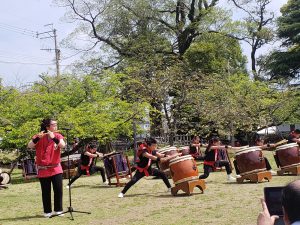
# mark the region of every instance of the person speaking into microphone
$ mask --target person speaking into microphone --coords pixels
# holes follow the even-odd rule
[[[42,120],[40,132],[32,137],[28,144],[28,148],[35,149],[36,153],[36,163],[38,170],[38,177],[41,185],[42,195],[42,200],[44,212],[44,217],[52,217],[51,192],[51,184],[53,185],[54,195],[54,215],[58,215],[63,213],[62,201],[63,193],[63,177],[62,175],[63,171],[60,163],[61,161],[60,155],[61,153],[61,149],[65,147],[65,143],[64,138],[61,134],[57,132],[57,120],[47,118]]]

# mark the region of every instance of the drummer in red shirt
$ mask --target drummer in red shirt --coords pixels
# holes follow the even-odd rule
[[[232,171],[228,160],[218,160],[217,157],[217,151],[219,150],[228,148],[228,146],[221,145],[221,140],[217,137],[213,137],[209,142],[205,152],[204,163],[204,174],[200,175],[198,179],[205,179],[209,176],[210,172],[212,172],[216,166],[216,165],[221,166],[219,167],[225,166],[226,171],[227,175],[227,181],[232,182],[237,180],[231,175]],[[234,147],[229,146],[232,148]]]
[[[97,172],[100,172],[102,179],[103,183],[108,184],[108,182],[106,179],[105,175],[105,171],[104,167],[96,166],[96,161],[97,157],[99,157],[103,158],[103,154],[98,152],[97,151],[97,142],[93,141],[89,143],[86,145],[85,150],[81,155],[80,160],[80,164],[78,165],[77,174],[73,177],[71,178],[70,182],[67,186],[67,188],[70,188],[71,184],[76,181],[79,177],[83,175],[87,175],[89,176]]]
[[[61,134],[57,133],[57,122],[52,119],[44,119],[41,124],[41,132],[33,136],[32,140],[28,144],[28,148],[35,149],[36,151],[36,163],[38,170],[38,177],[41,185],[42,195],[42,199],[45,217],[51,217],[52,213],[51,196],[51,184],[53,185],[54,195],[54,214],[58,215],[62,214],[63,209],[62,204],[63,191],[62,187],[62,182],[63,178],[62,175],[63,171],[60,163],[61,159],[60,156],[61,152],[61,148],[65,148],[65,143]]]
[[[153,168],[151,168],[152,160],[160,162],[158,161],[164,162],[168,160],[170,160],[182,154],[180,153],[179,153],[167,156],[164,154],[159,153],[156,149],[157,149],[157,141],[153,138],[150,137],[145,140],[145,143],[141,144],[138,151],[137,155],[138,157],[136,169],[137,167],[137,169],[134,176],[132,178],[118,195],[119,198],[123,198],[126,192],[136,183],[142,178],[145,176],[156,176],[161,178],[167,187],[169,193],[171,190],[171,186],[168,179],[165,174],[161,171],[157,169]]]

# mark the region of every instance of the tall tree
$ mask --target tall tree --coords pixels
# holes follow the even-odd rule
[[[282,48],[271,53],[267,58],[265,62],[267,72],[271,79],[276,79],[283,78],[287,80],[293,79],[299,77],[300,67],[300,35],[299,37],[300,29],[300,0],[289,0],[287,4],[282,7],[281,10],[282,16],[278,18],[278,36],[282,41]]]
[[[244,41],[251,46],[251,51],[250,55],[251,59],[251,68],[254,79],[260,79],[260,72],[257,68],[257,50],[261,48],[264,45],[271,42],[274,38],[274,32],[275,34],[273,23],[274,25],[274,13],[267,10],[268,5],[270,4],[271,0],[257,0],[253,1],[245,0],[231,0],[237,8],[243,11],[246,15],[244,19],[245,20],[244,24],[246,28],[245,34],[238,38]]]

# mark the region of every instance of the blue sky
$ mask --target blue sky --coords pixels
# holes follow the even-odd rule
[[[45,39],[36,38],[36,32],[40,33],[51,30],[51,26],[44,25],[53,23],[53,27],[57,30],[58,42],[64,39],[73,30],[75,25],[65,22],[62,18],[65,12],[65,8],[59,8],[50,0],[9,0],[1,1],[0,14],[0,76],[3,80],[4,86],[12,85],[17,87],[28,84],[39,79],[39,74],[47,72],[51,74],[55,74],[54,51],[45,51],[40,49],[54,48],[54,42],[53,38]],[[280,7],[288,1],[286,0],[273,0],[271,4],[271,8],[278,16]],[[76,58],[72,57],[61,61],[61,71],[63,72],[67,65],[71,64]],[[61,50],[61,57],[66,58],[76,53],[59,46]],[[243,44],[244,54],[249,55],[249,48]],[[263,51],[267,51],[270,46],[266,46]]]

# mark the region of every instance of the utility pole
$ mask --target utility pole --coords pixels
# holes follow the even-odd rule
[[[54,27],[53,29],[53,24],[48,24],[44,26],[51,26],[52,29],[51,30],[40,33],[37,33],[37,37],[39,36],[43,36],[39,38],[41,39],[45,39],[52,38],[54,39],[54,49],[40,49],[43,50],[50,51],[54,50],[55,52],[56,70],[56,76],[59,77],[60,75],[60,69],[59,65],[60,55],[60,49],[58,49],[57,44],[57,36],[56,31],[57,31]]]

